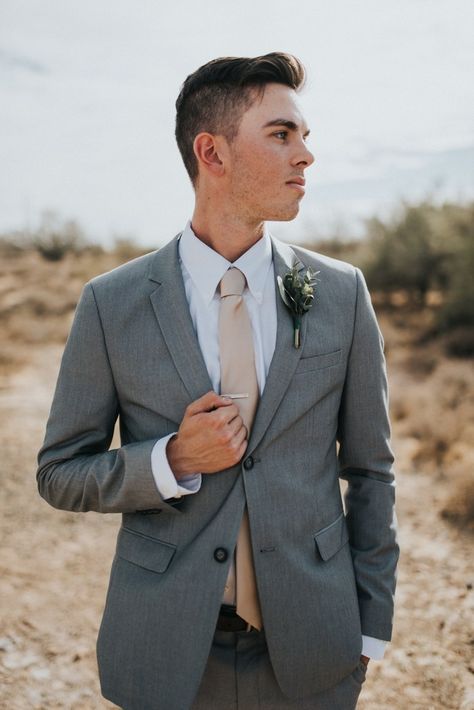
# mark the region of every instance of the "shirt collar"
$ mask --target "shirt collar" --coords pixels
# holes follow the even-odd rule
[[[233,263],[230,262],[199,239],[193,231],[189,220],[179,240],[179,255],[193,282],[206,304],[211,302],[220,281],[230,266],[234,266],[240,269],[245,275],[249,290],[258,303],[262,304],[264,286],[272,261],[272,250],[270,234],[265,224],[264,229],[264,234],[258,241]]]

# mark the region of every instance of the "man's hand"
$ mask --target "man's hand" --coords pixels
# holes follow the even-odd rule
[[[360,659],[367,667],[370,660],[370,657],[363,655],[362,656],[361,654]]]
[[[247,446],[247,430],[239,414],[239,410],[232,400],[218,395],[214,391],[210,391],[190,404],[185,411],[184,417],[176,435],[168,441],[166,452],[170,466],[177,480],[188,474],[197,472],[205,474],[215,473],[236,464],[242,458]]]

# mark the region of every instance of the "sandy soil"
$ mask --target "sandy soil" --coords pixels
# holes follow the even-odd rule
[[[38,497],[35,480],[35,455],[41,443],[61,353],[62,345],[36,346],[26,367],[5,376],[0,387],[0,440],[2,487],[0,523],[3,543],[0,573],[2,607],[0,633],[0,706],[8,710],[54,709],[85,710],[116,707],[100,698],[95,657],[95,641],[103,605],[119,516],[92,514],[75,514],[54,510]],[[418,472],[412,469],[414,439],[395,435],[394,444],[398,460],[398,511],[402,549],[394,639],[383,662],[371,662],[359,707],[363,710],[474,709],[474,640],[472,631],[474,579],[472,535],[452,527],[438,513],[446,497],[449,479]]]

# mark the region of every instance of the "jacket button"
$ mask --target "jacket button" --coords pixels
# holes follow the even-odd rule
[[[249,456],[244,460],[243,465],[245,470],[250,470],[253,468],[254,464],[254,460],[252,456]]]
[[[222,547],[219,547],[215,549],[214,554],[214,558],[217,562],[221,563],[225,562],[228,558],[228,553],[227,549]]]

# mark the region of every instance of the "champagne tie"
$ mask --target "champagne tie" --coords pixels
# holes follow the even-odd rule
[[[235,400],[249,435],[250,433],[259,397],[258,383],[256,374],[252,330],[249,315],[242,295],[246,284],[246,278],[239,269],[232,267],[226,273],[220,283],[219,341],[221,376],[221,394],[246,393],[248,397]],[[257,590],[251,543],[247,505],[245,507],[236,545],[236,598],[237,614],[258,630],[262,628],[262,620]],[[228,579],[228,584],[232,585],[233,572],[232,565]]]

